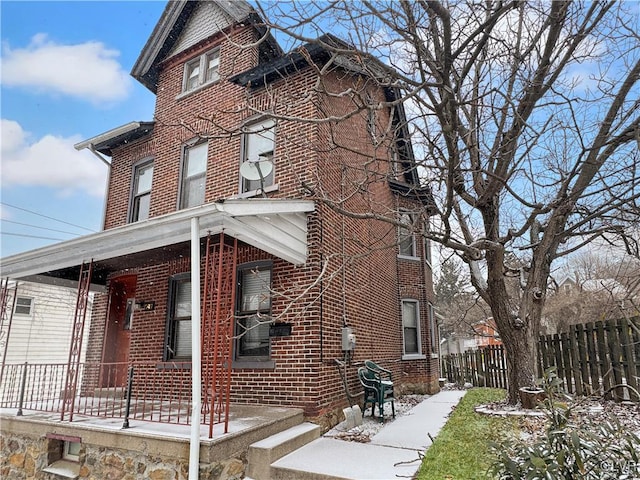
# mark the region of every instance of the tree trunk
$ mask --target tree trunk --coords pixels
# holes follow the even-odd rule
[[[508,403],[515,404],[519,401],[519,388],[535,385],[537,360],[536,353],[538,324],[540,319],[538,309],[534,309],[526,290],[520,299],[511,298],[507,289],[506,280],[504,273],[504,250],[500,249],[487,251],[486,255],[487,265],[487,290],[493,317],[504,346],[506,359],[508,388]]]

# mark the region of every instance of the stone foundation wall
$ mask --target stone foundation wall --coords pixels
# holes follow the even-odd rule
[[[60,455],[54,451],[60,448],[61,441],[49,438],[41,432],[32,435],[7,431],[4,424],[0,441],[0,478],[7,480],[58,480],[66,478],[76,478],[82,480],[184,480],[188,478],[188,458],[178,458],[167,455],[166,452],[153,452],[151,447],[144,451],[140,451],[118,448],[82,441],[80,450],[79,461],[76,465],[79,475],[67,477],[45,471]],[[241,457],[200,465],[199,479],[204,480],[229,480],[242,479],[245,473],[246,459]],[[138,447],[145,442],[138,439],[134,442]],[[170,440],[164,440],[167,444],[176,443]],[[175,453],[182,450],[174,446]]]

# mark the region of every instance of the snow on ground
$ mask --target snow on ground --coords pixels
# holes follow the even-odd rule
[[[380,421],[378,408],[376,408],[376,416],[372,418],[370,406],[363,414],[363,424],[350,429],[346,429],[346,421],[339,424],[324,435],[325,437],[334,438],[347,441],[353,441],[363,443],[367,443],[386,425],[393,421],[391,403],[384,403],[384,423]],[[403,416],[415,406],[429,396],[427,395],[405,395],[395,400],[395,413],[396,417]]]

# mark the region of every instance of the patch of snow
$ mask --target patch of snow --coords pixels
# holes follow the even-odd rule
[[[348,422],[344,421],[324,434],[324,437],[333,438],[348,441],[353,441],[363,443],[367,443],[386,425],[393,421],[392,411],[392,407],[390,402],[384,404],[384,422],[380,421],[379,410],[376,406],[375,417],[371,413],[371,407],[362,412],[363,418],[362,425],[351,428],[348,428]],[[422,401],[430,396],[428,395],[406,395],[398,398],[394,402],[396,418],[405,415],[409,414],[410,410]]]

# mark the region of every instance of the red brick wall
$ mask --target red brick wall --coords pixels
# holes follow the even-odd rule
[[[152,155],[154,159],[153,189],[151,196],[151,217],[176,211],[182,147],[184,142],[198,135],[209,140],[206,202],[237,195],[241,137],[238,133],[242,123],[262,110],[293,117],[338,119],[327,123],[302,122],[280,119],[277,124],[275,180],[280,188],[269,196],[275,198],[317,198],[348,199],[342,206],[356,213],[373,213],[393,219],[400,203],[387,184],[390,137],[383,136],[390,112],[376,111],[376,139],[380,144],[374,148],[367,126],[370,120],[367,111],[341,118],[365,98],[345,96],[331,97],[313,90],[318,77],[310,67],[257,91],[248,91],[223,79],[256,64],[256,50],[238,50],[220,36],[167,61],[159,80],[154,133],[149,138],[121,148],[114,153],[105,229],[126,224],[133,164]],[[341,349],[341,330],[345,320],[357,336],[357,345],[347,370],[350,391],[360,393],[355,369],[365,358],[374,360],[393,370],[396,381],[437,385],[437,361],[430,359],[427,305],[432,297],[431,271],[420,261],[397,260],[396,226],[386,221],[343,216],[319,201],[316,212],[309,216],[309,257],[305,266],[295,266],[274,258],[273,289],[287,295],[273,299],[273,312],[276,316],[289,307],[283,320],[293,324],[292,336],[272,339],[273,370],[235,369],[232,377],[233,401],[304,407],[307,416],[322,416],[348,404],[335,360],[345,358]],[[169,275],[190,269],[188,261],[180,260],[137,269],[136,297],[156,302],[155,311],[136,311],[131,334],[131,360],[137,362],[158,362],[162,360]],[[222,81],[180,99],[184,61],[220,44]],[[400,298],[413,297],[421,304],[421,334],[426,360],[402,360],[402,334]],[[362,87],[378,100],[384,100],[381,90],[352,75],[333,73],[324,78],[320,89],[334,94],[348,87]],[[96,301],[97,314],[92,325],[90,359],[98,359],[107,303],[104,296]],[[238,253],[238,263],[272,258],[265,253],[245,245]],[[247,27],[228,32],[236,43],[253,41],[254,33]],[[327,276],[314,285],[324,262],[328,262]],[[291,307],[288,299],[303,294]]]

